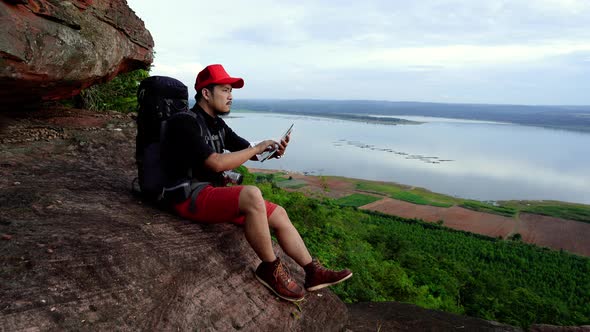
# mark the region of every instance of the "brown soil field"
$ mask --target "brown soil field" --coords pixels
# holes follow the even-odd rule
[[[443,219],[443,225],[450,228],[466,231],[493,237],[500,236],[504,238],[517,233],[521,235],[523,242],[534,244],[558,250],[562,249],[579,255],[590,256],[590,241],[585,240],[590,238],[590,223],[586,223],[558,218],[525,213],[521,213],[519,217],[513,218],[487,213],[479,212],[456,206],[446,208],[415,204],[382,196],[381,200],[362,206],[361,209],[370,210],[406,218],[415,218],[430,222],[436,222]],[[355,190],[355,179],[351,179],[339,177],[325,177],[306,175],[295,172],[286,172],[289,177],[306,182],[307,186],[297,189],[286,189],[292,191],[298,191],[313,196],[321,196],[333,198],[339,198],[355,193],[367,194],[368,193]],[[284,172],[275,170],[267,170],[251,168],[251,172],[269,173]]]
[[[521,213],[520,218],[521,224],[519,233],[522,235],[523,241],[556,249],[562,249],[590,257],[590,224],[582,222],[526,213]]]
[[[439,220],[443,220],[445,226],[455,229],[462,230],[494,237],[502,236],[504,238],[511,234],[516,224],[515,219],[492,214],[483,213],[470,210],[455,206],[446,208],[414,204],[389,198],[384,198],[380,200],[363,206],[362,209],[376,211],[388,214],[400,216],[406,218],[415,218],[422,219],[429,222],[435,222]]]

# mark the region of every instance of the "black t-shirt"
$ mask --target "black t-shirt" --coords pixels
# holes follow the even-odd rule
[[[189,170],[192,170],[192,180],[212,183],[217,186],[222,183],[221,173],[214,172],[205,166],[204,162],[212,153],[223,153],[223,150],[238,151],[250,146],[249,142],[232,131],[220,117],[212,117],[196,105],[190,112],[194,112],[198,116],[177,116],[170,118],[167,122],[166,134],[162,142],[162,160],[166,181],[166,186],[173,186],[188,179]]]

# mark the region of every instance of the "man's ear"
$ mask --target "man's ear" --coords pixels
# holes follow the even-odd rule
[[[210,95],[210,91],[206,88],[204,88],[201,90],[203,98],[207,101],[209,101]]]

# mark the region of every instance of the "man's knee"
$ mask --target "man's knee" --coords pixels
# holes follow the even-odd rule
[[[274,218],[279,219],[284,219],[288,217],[286,210],[281,206],[279,205],[277,205],[270,217],[274,219]]]
[[[250,212],[265,212],[266,210],[265,203],[261,193],[260,189],[254,186],[247,185],[241,190],[239,198],[239,206],[240,210],[247,213]]]
[[[278,229],[287,226],[291,225],[288,215],[285,209],[281,206],[276,205],[276,207],[270,216],[269,221],[270,226],[274,229]]]

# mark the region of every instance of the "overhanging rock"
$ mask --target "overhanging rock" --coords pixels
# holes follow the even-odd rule
[[[153,60],[153,40],[143,23],[127,5],[126,0],[0,0],[0,109],[26,108],[44,101],[58,100],[76,95],[82,89],[99,82],[108,81],[120,73],[142,68],[148,68]]]

